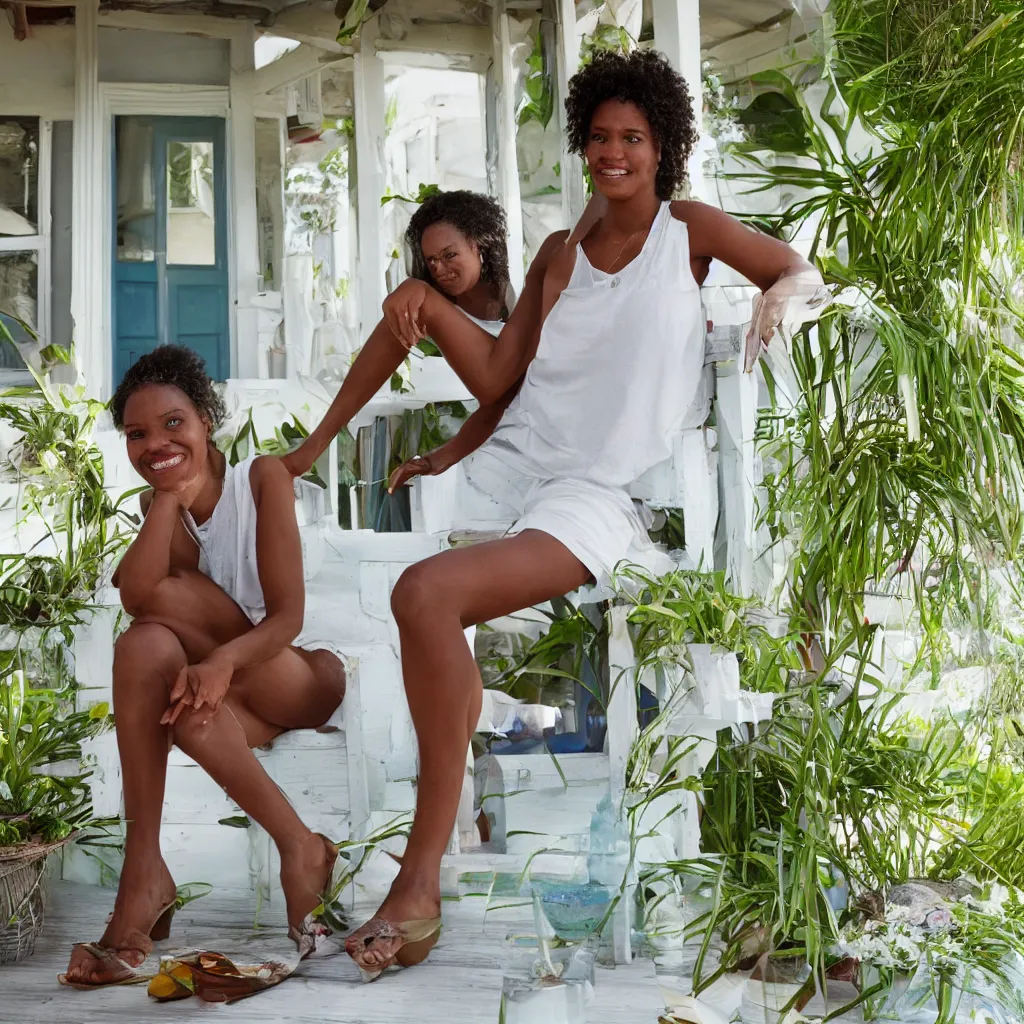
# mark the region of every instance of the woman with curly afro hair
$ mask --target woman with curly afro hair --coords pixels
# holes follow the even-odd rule
[[[251,750],[288,730],[323,726],[341,703],[345,687],[344,667],[333,643],[303,636],[304,582],[293,479],[279,459],[253,456],[232,467],[210,440],[225,410],[199,355],[169,344],[142,356],[126,373],[111,402],[113,419],[126,438],[129,460],[151,490],[142,494],[143,524],[114,574],[123,605],[134,621],[114,645],[113,694],[126,819],[125,857],[113,913],[99,942],[76,945],[62,983],[90,989],[128,981],[152,949],[152,939],[167,939],[177,888],[161,853],[159,838],[169,746],[175,744],[191,757],[277,842],[291,936],[307,944],[317,927],[311,917],[332,870],[338,849],[305,826]]]
[[[412,256],[412,278],[431,287],[434,292],[490,336],[499,335],[516,300],[509,280],[506,217],[499,203],[488,196],[465,190],[438,192],[425,200],[412,215],[405,237]],[[419,475],[435,475],[445,472],[480,446],[492,433],[506,407],[497,403],[484,403],[468,418],[454,438],[428,454],[415,456],[396,469],[389,484],[392,490]],[[365,390],[367,361],[360,356],[324,418],[300,449],[286,456],[284,462],[295,476],[306,473],[323,449],[372,395]],[[382,354],[392,373],[407,355],[384,320],[380,321],[363,350]]]
[[[642,561],[650,551],[643,520],[629,496],[630,483],[672,454],[672,438],[696,396],[704,365],[705,325],[700,289],[714,259],[733,268],[762,290],[749,340],[755,353],[782,321],[790,298],[820,302],[821,277],[794,250],[701,203],[675,200],[696,135],[689,92],[681,76],[656,52],[602,53],[572,78],[567,103],[569,143],[587,163],[596,194],[578,226],[548,237],[528,271],[523,293],[496,342],[419,280],[405,281],[384,303],[390,335],[363,349],[336,401],[341,422],[355,411],[349,404],[382,384],[401,351],[428,333],[480,402],[505,410],[492,436],[459,467],[468,497],[480,496],[511,523],[506,538],[440,553],[404,571],[392,594],[392,608],[399,628],[405,688],[419,743],[418,809],[398,876],[375,917],[349,937],[346,948],[370,978],[392,963],[414,963],[426,956],[440,923],[440,865],[457,815],[467,748],[482,706],[481,678],[462,629],[547,601],[593,581],[605,583],[620,560]]]
[[[431,284],[474,318],[492,322],[506,319],[510,306],[506,216],[500,205],[491,197],[465,190],[436,193],[425,200],[412,215],[405,237],[412,256],[412,276]]]

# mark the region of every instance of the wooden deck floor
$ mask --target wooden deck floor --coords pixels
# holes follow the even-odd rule
[[[23,964],[0,967],[0,1021],[15,1024],[133,1024],[140,1021],[234,1021],[261,1024],[286,1020],[295,1024],[497,1024],[503,969],[508,960],[506,937],[511,931],[531,932],[529,910],[505,909],[484,913],[482,900],[468,899],[444,904],[445,932],[427,964],[414,969],[389,973],[373,984],[362,985],[355,965],[344,955],[305,963],[299,974],[270,991],[230,1006],[203,1004],[196,1000],[160,1005],[147,998],[144,987],[134,986],[83,992],[58,986],[55,975],[65,967],[72,942],[97,939],[114,898],[112,890],[59,882],[53,888],[45,926],[34,956]],[[179,912],[170,941],[158,947],[167,951],[189,945],[237,953],[256,949],[271,933],[279,940],[281,932],[274,928],[253,932],[253,900],[214,893]],[[587,1024],[655,1024],[662,1004],[652,963],[644,959],[626,967],[598,970],[595,999]],[[260,924],[279,926],[280,917],[264,911]]]

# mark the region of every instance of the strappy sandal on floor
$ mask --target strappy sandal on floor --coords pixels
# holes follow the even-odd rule
[[[374,982],[384,971],[393,966],[404,967],[414,966],[424,961],[435,945],[442,929],[441,917],[396,923],[374,917],[346,939],[346,950],[358,966],[364,982]],[[378,942],[399,940],[402,944],[388,961],[373,968],[364,967],[358,958],[361,953],[372,952]]]
[[[97,943],[81,943],[73,945],[72,956],[79,948],[89,954],[101,969],[101,980],[72,980],[64,973],[58,975],[58,982],[63,985],[83,990],[97,989],[113,986],[136,984],[147,982],[153,975],[139,970],[152,950],[154,941],[162,941],[169,937],[172,919],[176,908],[176,900],[162,909],[148,936],[137,930],[129,933],[125,943],[116,949],[102,946]],[[117,954],[128,951],[138,952],[144,955],[139,965],[135,967]]]
[[[168,1002],[195,996],[205,1001],[232,1003],[279,984],[293,974],[304,959],[320,950],[324,940],[336,930],[343,931],[349,927],[343,908],[335,901],[335,873],[339,852],[337,846],[326,837],[318,834],[327,848],[330,862],[327,878],[320,896],[321,903],[304,918],[300,925],[289,927],[288,936],[296,945],[299,955],[246,964],[238,963],[215,951],[200,950],[176,957],[166,957],[162,960],[159,973],[149,982],[148,995],[159,1002]]]

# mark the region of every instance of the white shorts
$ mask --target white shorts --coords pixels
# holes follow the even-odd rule
[[[462,462],[459,468],[469,486],[460,489],[460,514],[477,526],[492,524],[512,535],[527,529],[539,530],[557,539],[589,570],[598,586],[605,589],[616,566],[625,561],[646,564],[652,547],[641,514],[626,491],[579,479],[555,479],[546,476],[514,447],[493,438]]]

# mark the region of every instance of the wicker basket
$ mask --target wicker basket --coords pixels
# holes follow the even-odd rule
[[[32,955],[38,935],[42,927],[47,891],[45,872],[47,856],[74,838],[69,836],[63,840],[51,843],[26,843],[11,847],[0,847],[0,965],[22,961]]]

